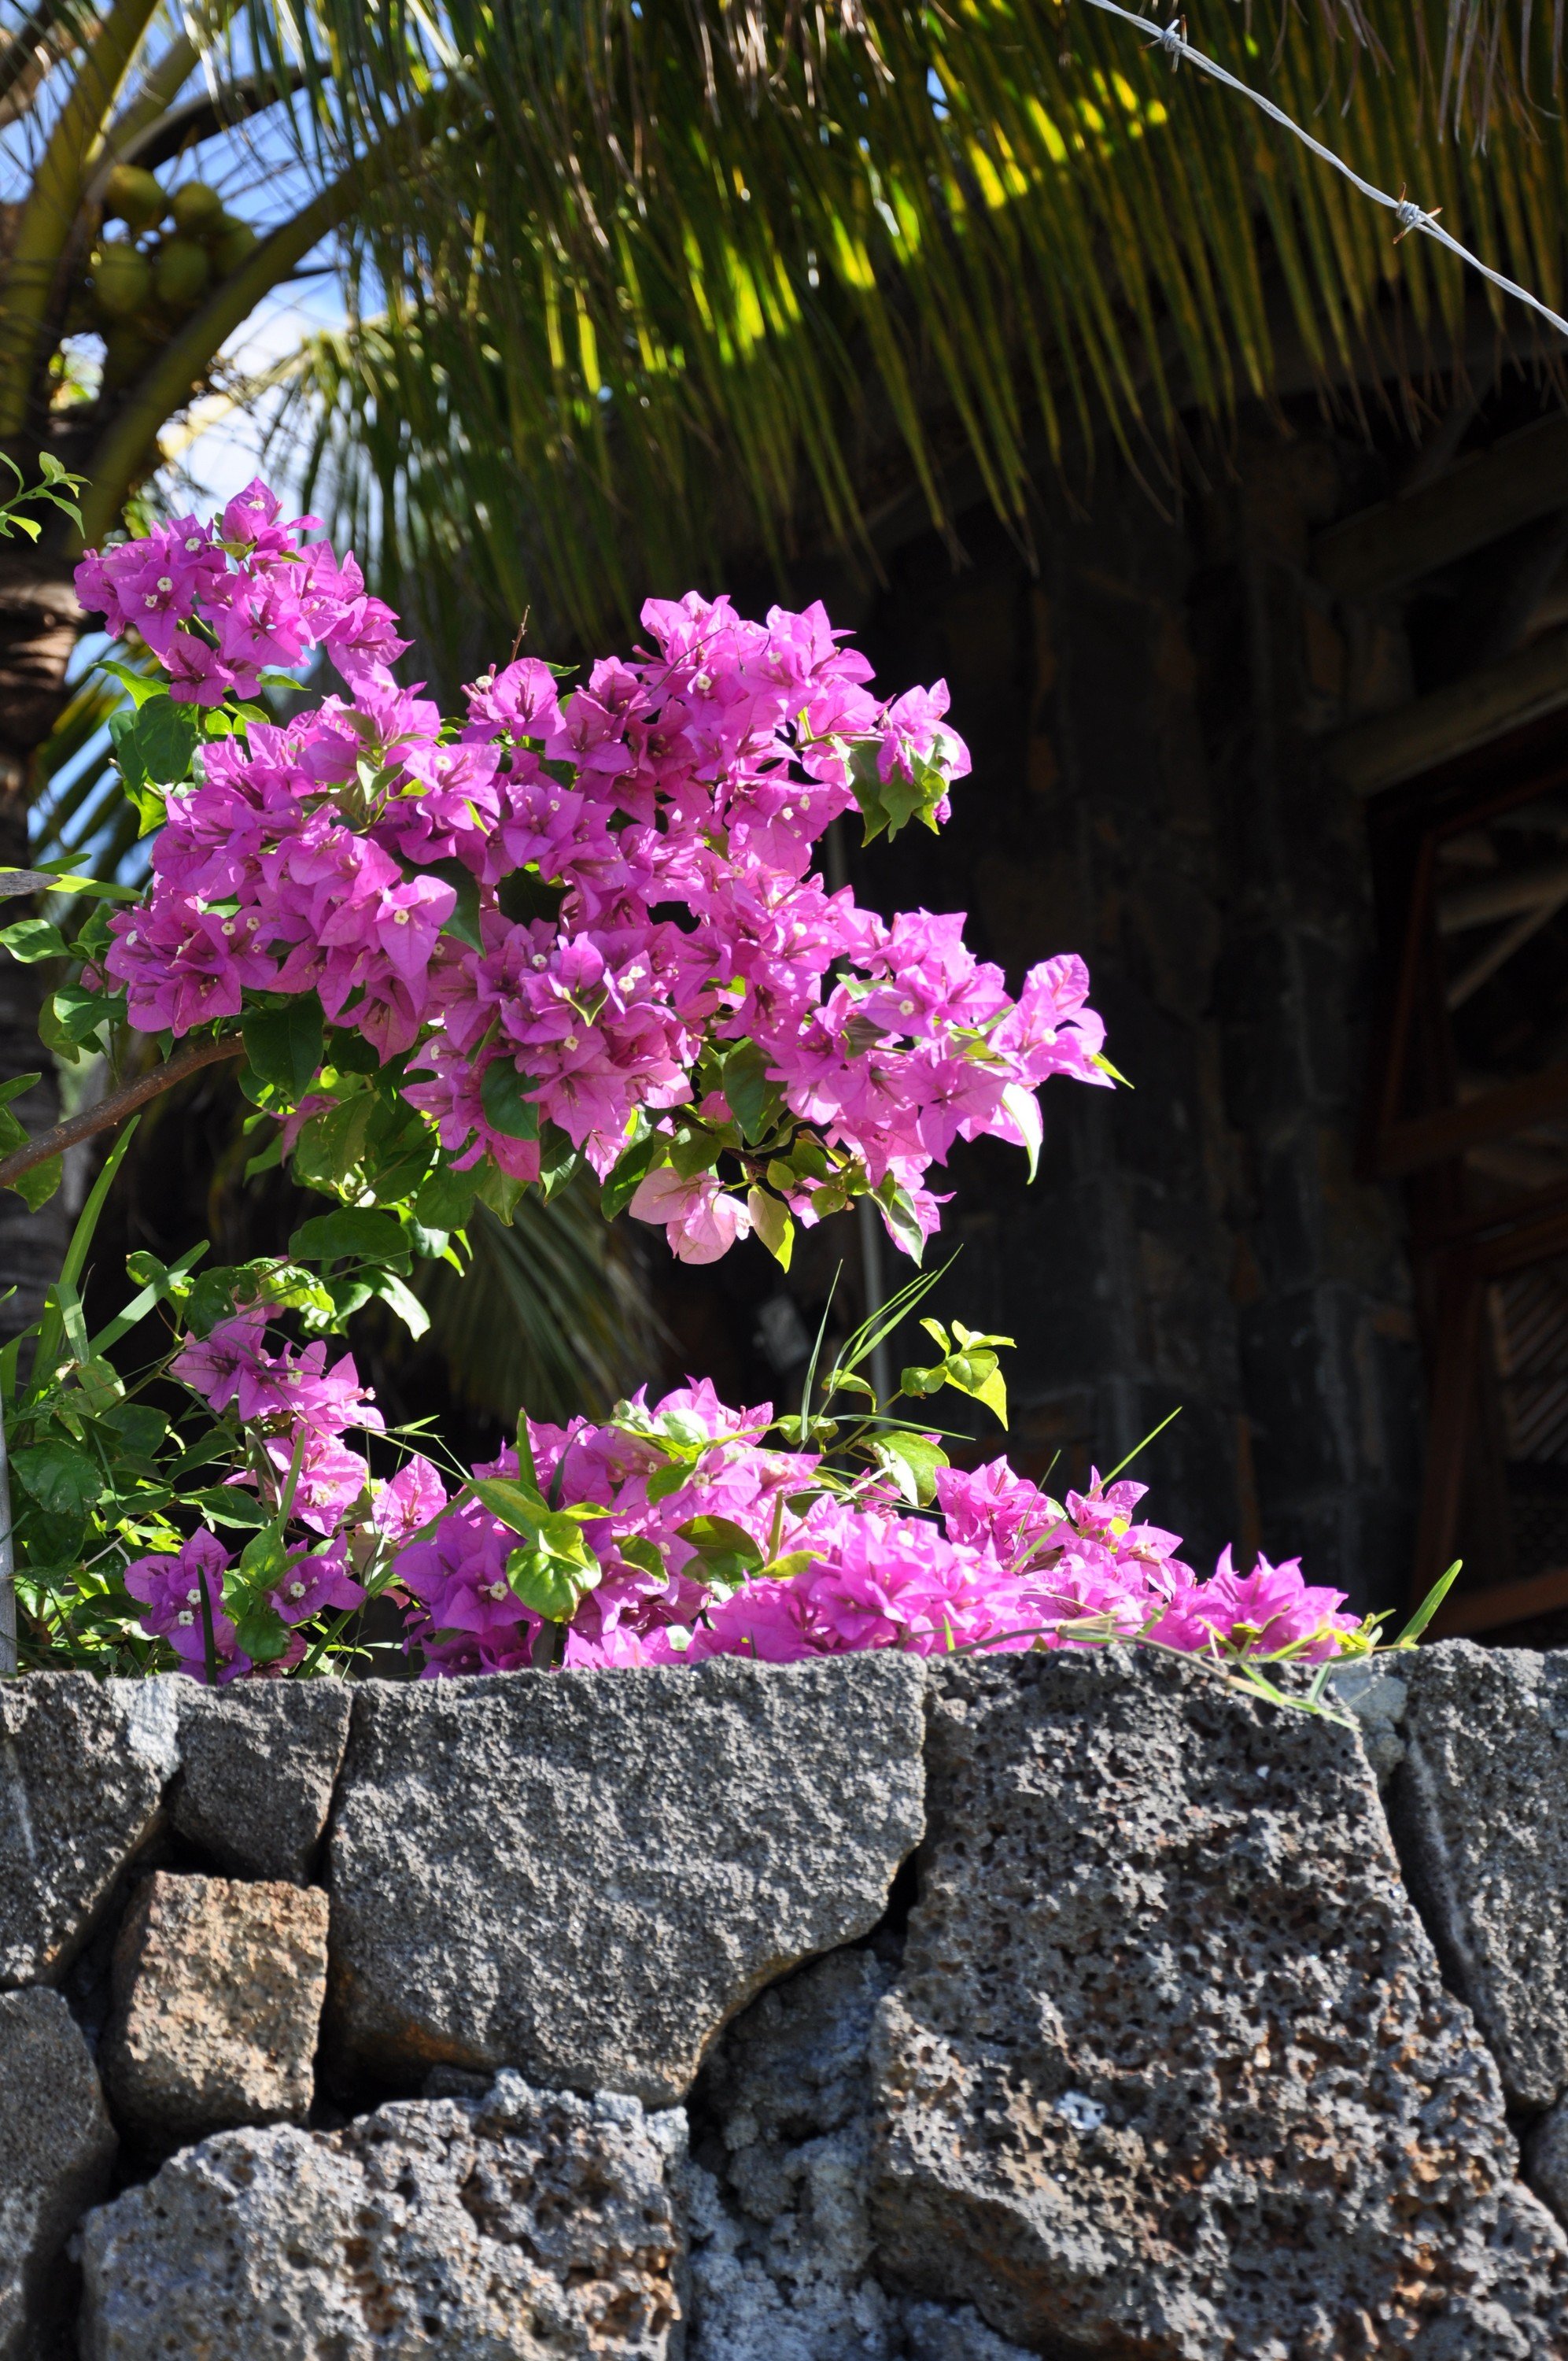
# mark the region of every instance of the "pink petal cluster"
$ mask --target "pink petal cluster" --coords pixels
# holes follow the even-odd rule
[[[775,1663],[881,1647],[927,1654],[980,1646],[1007,1649],[1083,1644],[1117,1634],[1223,1658],[1288,1655],[1313,1664],[1336,1654],[1360,1627],[1338,1591],[1305,1585],[1296,1560],[1236,1576],[1227,1550],[1213,1577],[1201,1582],[1178,1556],[1179,1537],[1136,1518],[1145,1488],[1123,1479],[1055,1500],[1000,1459],[974,1472],[941,1472],[934,1517],[904,1509],[888,1486],[873,1481],[846,1499],[820,1486],[816,1457],[765,1447],[771,1406],[730,1411],[706,1384],[681,1389],[650,1409],[639,1396],[636,1424],[529,1426],[539,1481],[553,1499],[607,1511],[586,1528],[603,1573],[573,1616],[565,1639],[567,1665],[696,1663],[715,1654],[743,1654]],[[428,1675],[517,1668],[531,1663],[541,1620],[511,1593],[505,1567],[518,1537],[470,1499],[396,1559],[396,1576],[412,1601],[408,1637],[423,1651]],[[807,1560],[784,1572],[716,1585],[691,1526],[696,1519],[723,1520],[751,1536],[758,1559]],[[707,1440],[676,1490],[663,1490],[669,1462],[657,1439],[660,1430]],[[478,1475],[516,1473],[510,1452]]]
[[[970,767],[940,683],[884,703],[820,605],[747,621],[723,598],[648,601],[641,616],[649,644],[630,660],[600,659],[569,694],[545,664],[517,660],[470,686],[457,727],[388,669],[403,645],[350,557],[340,562],[256,483],[207,525],[188,519],[82,561],[76,587],[115,631],[137,631],[168,667],[176,701],[254,696],[264,669],[326,654],[346,687],[279,727],[256,720],[198,749],[196,783],[170,794],[146,904],[116,914],[104,962],[138,1028],[176,1033],[238,1016],[248,994],[317,992],[329,1021],[364,1036],[383,1060],[411,1053],[408,1096],[459,1167],[487,1157],[524,1182],[542,1169],[531,1119],[499,1124],[495,1066],[534,1120],[554,1124],[603,1177],[642,1120],[657,1126],[701,1096],[703,1115],[728,1119],[725,1096],[697,1082],[697,1065],[745,1045],[794,1117],[850,1163],[853,1185],[903,1191],[908,1219],[928,1233],[938,1217],[927,1174],[960,1137],[1039,1144],[1038,1085],[1054,1073],[1107,1085],[1083,963],[1062,956],[1031,969],[1017,997],[964,945],[961,917],[913,911],[886,921],[825,886],[812,851],[831,822],[855,807],[854,778],[958,780]],[[683,1180],[656,1168],[631,1204],[690,1261],[714,1259],[751,1225],[747,1203],[707,1172]],[[816,1220],[824,1177],[803,1170],[775,1183],[797,1219]],[[506,884],[525,875],[554,916],[508,916]]]
[[[405,1537],[445,1499],[438,1478],[423,1459],[411,1459],[389,1484],[377,1485],[362,1455],[344,1441],[349,1432],[378,1432],[384,1424],[347,1354],[329,1368],[324,1343],[269,1348],[265,1309],[257,1306],[218,1323],[205,1338],[188,1338],[169,1368],[217,1415],[229,1414],[236,1426],[236,1467],[225,1483],[257,1491],[269,1514],[279,1513],[292,1476],[291,1520],[305,1531],[265,1596],[287,1626],[301,1627],[326,1609],[357,1607],[367,1595],[353,1568],[363,1524],[393,1541]],[[258,1669],[238,1646],[236,1624],[225,1605],[225,1582],[236,1557],[209,1531],[200,1531],[177,1552],[143,1556],[126,1568],[126,1587],[148,1609],[141,1624],[148,1635],[168,1640],[181,1670],[205,1678],[208,1636],[202,1609],[204,1585],[217,1677],[224,1681]],[[271,1675],[287,1671],[304,1657],[307,1642],[296,1630],[285,1653],[263,1668]]]

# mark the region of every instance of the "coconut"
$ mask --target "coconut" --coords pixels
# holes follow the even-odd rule
[[[99,252],[93,272],[93,291],[96,312],[108,320],[128,319],[143,309],[152,293],[153,273],[148,257],[126,240],[106,243]]]
[[[165,207],[165,192],[151,172],[131,165],[116,164],[108,174],[104,188],[104,211],[106,218],[124,218],[134,231],[144,230],[161,219]]]
[[[223,202],[217,192],[209,185],[198,180],[182,184],[173,194],[171,210],[176,229],[185,235],[199,235],[208,232],[217,225],[224,214]]]
[[[175,235],[165,241],[157,253],[152,275],[159,301],[174,311],[187,308],[197,301],[206,286],[210,274],[210,261],[205,247],[192,238]]]
[[[230,220],[212,242],[210,249],[215,271],[220,278],[227,278],[246,261],[259,243],[258,233],[248,223]]]

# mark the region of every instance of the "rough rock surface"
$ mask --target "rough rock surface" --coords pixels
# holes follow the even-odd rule
[[[905,2304],[903,2314],[907,2361],[1028,2361],[1023,2350],[987,2327],[970,2306],[952,2308],[913,2300]]]
[[[1354,1717],[1360,1730],[1364,1749],[1381,1788],[1386,1788],[1407,1752],[1400,1729],[1409,1701],[1409,1682],[1386,1670],[1387,1659],[1352,1659],[1331,1683],[1333,1701]]]
[[[1415,1652],[1407,1673],[1409,1695],[1403,1725],[1406,1756],[1390,1793],[1390,1816],[1409,1883],[1453,1984],[1468,2003],[1494,2052],[1508,2098],[1520,2108],[1546,2109],[1568,2090],[1568,1653],[1481,1648],[1469,1641],[1450,1641]]]
[[[867,2182],[870,2143],[868,2050],[874,2013],[892,1974],[868,1949],[839,1951],[763,1995],[729,2029],[704,2074],[694,2105],[710,2132],[695,2145],[690,2210],[692,2316],[687,2361],[887,2361],[903,2349],[898,2308],[872,2277]]]
[[[61,2252],[84,2207],[95,2202],[107,2186],[117,2146],[91,2056],[63,1999],[56,1993],[38,1989],[0,1995],[0,2361],[34,2361],[46,2350],[70,2292],[70,2275]]]
[[[105,2074],[115,2106],[129,2125],[166,2137],[191,2139],[221,2128],[303,2119],[313,2096],[313,2060],[326,1986],[328,1904],[324,1893],[281,1883],[246,1883],[157,1872],[136,1888],[116,1943],[114,1962],[114,2006],[104,2049]]]
[[[314,1867],[347,1737],[352,1699],[345,1683],[316,1679],[260,1684],[246,1690],[207,1690],[187,1683],[179,1728],[181,1770],[169,1800],[174,1828],[230,1874],[304,1883]]]
[[[86,1938],[128,1861],[158,1824],[163,1766],[110,1689],[86,1674],[36,1674],[0,1685],[0,1987],[55,1982]]]
[[[1019,2348],[993,2334],[970,2308],[901,2299],[877,2281],[868,2205],[872,2037],[879,2002],[893,1980],[893,1969],[872,1950],[855,1949],[831,1954],[762,1994],[723,2035],[694,2093],[694,2156],[688,2180],[691,2313],[685,2361],[1025,2361]]]
[[[1568,2239],[1521,2183],[1496,2073],[1466,2013],[1442,1988],[1431,1948],[1403,1891],[1359,1740],[1324,1721],[1255,1705],[1200,1667],[1119,1651],[971,1662],[940,1671],[929,1758],[932,1829],[899,1979],[878,2013],[873,2211],[881,2269],[915,2293],[971,2301],[991,2327],[1031,2349],[1154,2361],[1349,2361],[1399,2352],[1436,2361],[1546,2361],[1568,2349]]]
[[[906,1656],[865,1656],[780,1668],[721,1659],[693,1669],[488,1675],[456,1684],[366,1684],[359,1689],[330,1847],[334,2031],[355,2070],[410,2075],[437,2062],[488,2069],[507,2062],[550,2086],[622,2091],[655,2103],[683,2095],[718,2028],[759,1989],[797,1960],[864,1934],[882,1915],[894,1874],[922,1832],[924,1686],[921,1664]]]
[[[260,2350],[291,2361],[406,2361],[434,2355],[451,2361],[573,2361],[608,2355],[624,2361],[667,2361],[678,2310],[672,2272],[678,2236],[669,2185],[685,2138],[682,2116],[646,2117],[636,2101],[539,2093],[505,2073],[485,2100],[399,2103],[328,2135],[285,2127],[229,2133],[181,2152],[148,2182],[90,2216],[83,2231],[82,2361],[252,2361]]]

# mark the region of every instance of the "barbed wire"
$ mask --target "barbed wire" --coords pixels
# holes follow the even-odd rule
[[[1152,38],[1148,44],[1170,57],[1173,68],[1183,60],[1225,86],[1240,93],[1345,179],[1365,197],[1394,214],[1400,225],[1397,241],[1413,230],[1430,237],[1507,294],[1529,306],[1568,338],[1568,322],[1528,290],[1492,268],[1442,227],[1436,214],[1408,200],[1403,191],[1398,198],[1364,179],[1341,158],[1301,127],[1271,99],[1193,47],[1185,38],[1185,17],[1178,17],[1163,27],[1113,0],[1082,0],[1084,4],[1114,16]]]

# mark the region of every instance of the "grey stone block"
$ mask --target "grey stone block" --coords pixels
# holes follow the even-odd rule
[[[0,1684],[0,1987],[58,1981],[91,1931],[127,1863],[159,1823],[164,1769],[155,1730],[146,1716],[168,1702],[166,1684],[154,1684],[141,1719],[129,1713],[114,1689],[84,1674],[37,1674]]]
[[[1550,2361],[1568,2348],[1568,2239],[1521,2183],[1495,2069],[1465,2010],[1443,1990],[1433,1952],[1401,1885],[1372,1777],[1355,1736],[1324,1721],[1253,1703],[1197,1665],[1116,1651],[971,1662],[938,1670],[929,1757],[932,1828],[899,1981],[882,2004],[876,2034],[873,2209],[881,2270],[914,2294],[973,2304],[990,2327],[1028,2349],[1164,2361],[1301,2361],[1408,2352],[1435,2361]]]
[[[693,1669],[498,1675],[438,1685],[367,1684],[358,1691],[330,1847],[333,1988],[328,2031],[349,2072],[422,2075],[435,2062],[480,2069],[510,2063],[546,2085],[626,2092],[654,2103],[683,2095],[719,2027],[760,1989],[798,1960],[865,1933],[882,1915],[894,1874],[922,1832],[924,1677],[916,1659],[872,1655],[778,1668],[721,1659]]]
[[[250,2360],[261,2350],[288,2361],[673,2361],[678,2307],[673,2279],[679,2236],[670,2186],[685,2140],[682,2116],[646,2117],[636,2101],[535,2092],[510,2073],[483,2099],[396,2103],[331,2134],[288,2127],[227,2133],[180,2153],[150,2180],[87,2217],[82,2238],[85,2288],[81,2335],[82,2361]]]
[[[185,1682],[180,1729],[181,1773],[170,1795],[174,1828],[228,1874],[305,1883],[313,1872],[346,1742],[351,1708],[349,1686],[335,1679],[257,1683],[239,1689],[208,1690]]]
[[[279,1881],[247,1883],[158,1872],[137,1888],[117,1938],[114,1964],[114,2008],[104,2052],[108,2087],[123,2120],[155,2136],[186,2141],[223,2128],[303,2119],[313,2102],[314,2057],[326,1985],[327,1896]]]
[[[62,2251],[84,2208],[95,2202],[107,2186],[117,2146],[91,2056],[63,1999],[57,1993],[36,1989],[0,1995],[0,2361],[36,2361],[60,2325],[71,2279]]]
[[[1543,2110],[1568,2091],[1568,1653],[1484,1648],[1462,1640],[1419,1649],[1409,1662],[1404,1762],[1389,1792],[1390,1818],[1409,1883],[1453,1985],[1467,2001],[1497,2059],[1506,2093],[1521,2109]]]

